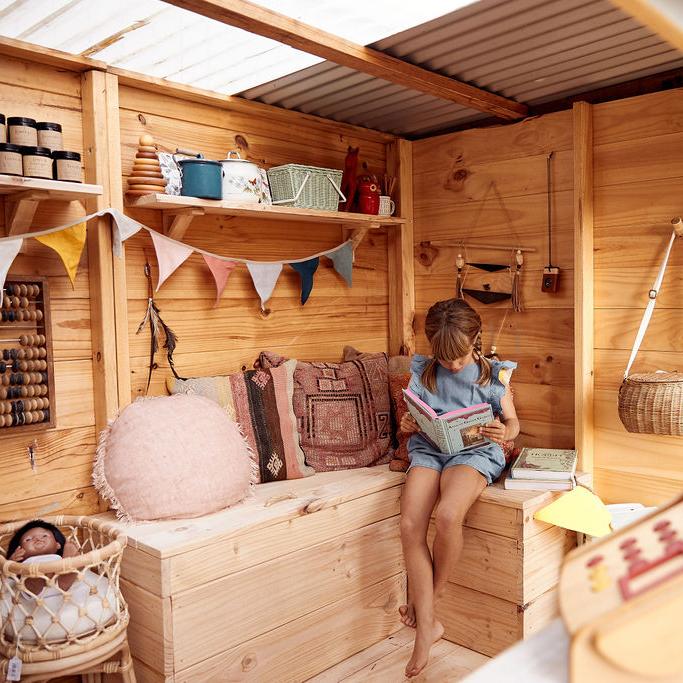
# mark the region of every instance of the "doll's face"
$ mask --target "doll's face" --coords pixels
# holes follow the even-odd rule
[[[50,530],[40,527],[34,527],[23,534],[21,538],[20,546],[25,552],[25,557],[29,557],[48,554],[57,554],[61,547]]]

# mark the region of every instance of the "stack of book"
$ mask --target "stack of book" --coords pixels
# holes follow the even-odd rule
[[[523,448],[519,455],[512,463],[509,474],[504,481],[504,489],[529,490],[572,490],[576,484],[576,480],[584,478],[585,474],[576,471],[577,461],[577,454],[575,450],[571,450],[536,448]]]

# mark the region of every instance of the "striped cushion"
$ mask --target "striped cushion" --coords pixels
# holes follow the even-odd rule
[[[169,393],[197,393],[212,399],[224,407],[240,426],[257,461],[260,483],[279,480],[300,478],[314,474],[314,470],[306,465],[300,445],[294,413],[292,408],[293,376],[297,361],[291,360],[275,368],[252,370],[227,376],[201,377],[184,380],[169,380]]]

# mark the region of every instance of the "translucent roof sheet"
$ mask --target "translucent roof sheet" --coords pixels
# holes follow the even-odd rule
[[[0,0],[0,34],[66,52],[88,56],[128,70],[226,94],[232,94],[271,81],[322,61],[317,57],[173,6],[159,0],[119,0],[112,2],[97,0]],[[423,0],[416,2],[389,0],[297,0],[261,0],[257,4],[359,44],[365,45],[470,4],[475,0]]]

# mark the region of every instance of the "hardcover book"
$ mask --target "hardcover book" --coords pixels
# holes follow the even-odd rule
[[[506,490],[521,490],[544,491],[565,491],[572,490],[575,485],[573,479],[564,480],[552,479],[515,479],[509,476],[504,479],[503,485]],[[591,477],[584,472],[576,472],[576,482],[588,485],[591,483]]]
[[[524,447],[520,454],[512,464],[510,471],[512,479],[534,479],[567,481],[573,478],[577,464],[577,454],[575,450],[532,448]]]
[[[431,442],[443,453],[452,455],[467,450],[484,445],[490,442],[485,436],[479,433],[479,428],[493,420],[493,414],[490,404],[484,403],[438,415],[434,410],[409,389],[402,391],[409,411],[416,421],[420,429]]]

